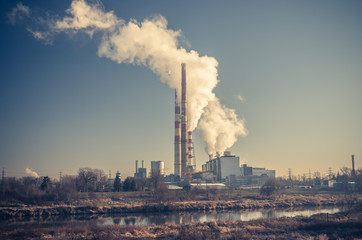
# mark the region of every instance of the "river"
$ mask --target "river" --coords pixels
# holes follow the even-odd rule
[[[1,226],[8,229],[29,228],[57,227],[76,226],[104,226],[117,225],[140,226],[161,225],[169,223],[176,224],[180,224],[194,222],[206,222],[222,220],[222,221],[233,220],[239,220],[246,221],[263,218],[293,217],[298,216],[304,216],[309,217],[316,214],[324,213],[333,214],[341,211],[343,209],[334,207],[335,208],[314,208],[292,209],[274,210],[276,209],[252,211],[248,210],[232,211],[193,212],[168,212],[143,214],[111,215],[95,215],[63,216],[49,217],[44,219],[40,218],[36,218],[24,220],[9,220],[1,222]]]

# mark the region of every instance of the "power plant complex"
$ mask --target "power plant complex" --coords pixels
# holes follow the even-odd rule
[[[229,151],[225,151],[224,155],[209,156],[209,161],[202,165],[202,171],[196,172],[196,162],[194,153],[194,149],[192,137],[192,131],[188,131],[187,124],[187,82],[186,63],[181,63],[181,98],[176,87],[175,94],[175,127],[174,150],[174,170],[173,175],[165,176],[164,161],[151,161],[151,175],[156,174],[160,174],[167,182],[179,182],[182,187],[185,183],[191,186],[195,181],[199,185],[203,183],[208,183],[210,188],[210,183],[218,183],[214,186],[220,186],[220,183],[225,183],[230,186],[253,185],[262,185],[268,177],[275,176],[275,170],[267,170],[264,168],[254,168],[250,167],[245,164],[241,165],[239,157],[233,156]],[[138,169],[138,162],[136,159],[136,168],[135,177],[140,178],[146,178],[147,174],[142,161],[142,167]]]
[[[151,170],[148,174],[152,177],[161,177],[168,185],[170,189],[194,188],[193,187],[210,189],[209,188],[252,188],[254,187],[259,188],[265,183],[268,178],[276,176],[276,171],[263,168],[255,168],[246,164],[242,164],[238,156],[232,155],[230,151],[225,151],[222,155],[218,153],[209,156],[209,160],[204,163],[201,171],[196,171],[196,163],[194,151],[194,147],[192,137],[192,131],[188,131],[187,116],[187,78],[186,63],[181,63],[181,94],[175,89],[175,123],[174,127],[175,131],[174,136],[174,165],[173,174],[165,175],[165,163],[162,161],[151,161]],[[138,179],[146,179],[148,173],[143,160],[141,167],[138,167],[138,160],[135,161],[135,172],[134,177]],[[313,183],[315,187],[328,187],[336,185],[337,187],[341,184],[334,180],[329,179]],[[351,175],[356,177],[354,155],[352,155],[352,168]],[[353,181],[350,187],[354,188]]]

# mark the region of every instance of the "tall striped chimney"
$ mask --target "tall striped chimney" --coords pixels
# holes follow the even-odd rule
[[[182,108],[181,115],[182,113],[181,122],[181,175],[184,176],[187,172],[188,155],[187,140],[187,110],[186,89],[186,65],[187,64],[183,63],[181,64],[182,68],[182,101],[181,110]]]
[[[178,100],[177,93],[177,89],[175,89],[175,140],[174,159],[174,175],[179,176],[181,176],[181,131],[180,112],[180,104]]]
[[[193,148],[192,135],[192,131],[188,131],[188,164],[186,165],[191,166],[193,166]]]

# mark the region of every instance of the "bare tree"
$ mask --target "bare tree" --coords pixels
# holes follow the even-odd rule
[[[174,200],[176,198],[175,193],[170,191],[168,188],[167,184],[163,181],[161,176],[160,173],[159,173],[155,172],[157,173],[152,173],[150,180],[150,187],[152,190],[154,197],[155,200],[161,202],[167,201],[166,202]]]
[[[78,198],[78,193],[76,184],[77,182],[77,176],[72,176],[66,175],[62,177],[62,182],[58,189],[58,196],[59,200],[68,202],[70,201]]]
[[[95,169],[93,170],[96,175],[96,191],[104,191],[105,187],[106,186],[108,182],[108,178],[107,176],[102,169]]]
[[[78,172],[77,185],[79,190],[85,192],[95,190],[96,185],[97,177],[96,173],[90,168],[86,167],[84,168],[79,168]]]
[[[342,174],[343,175],[347,177],[350,177],[351,175],[352,169],[344,166],[345,167],[340,168],[340,170]]]

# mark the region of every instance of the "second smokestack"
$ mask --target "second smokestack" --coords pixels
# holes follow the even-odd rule
[[[174,155],[175,153],[174,160],[174,175],[181,177],[181,136],[180,117],[180,105],[178,99],[177,92],[177,88],[175,91],[175,144]]]

